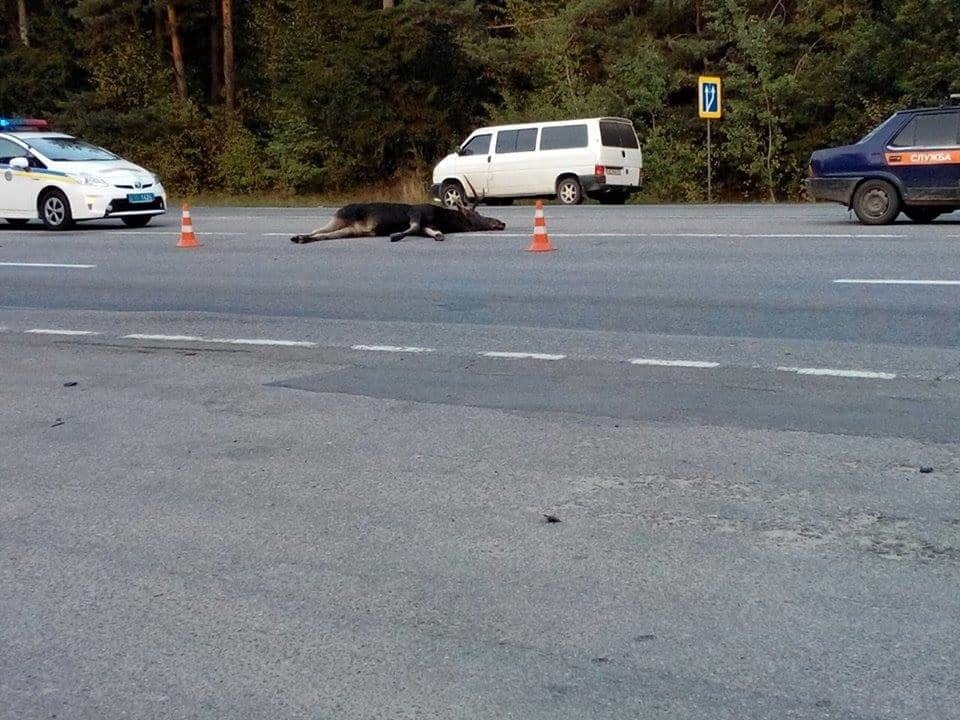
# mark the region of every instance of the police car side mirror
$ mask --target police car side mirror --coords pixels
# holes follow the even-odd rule
[[[11,168],[19,170],[27,170],[29,167],[29,160],[25,157],[16,157],[11,159],[9,164]]]

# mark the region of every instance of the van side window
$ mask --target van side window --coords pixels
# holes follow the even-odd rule
[[[519,152],[528,152],[536,149],[536,145],[537,129],[535,128],[526,129],[499,131],[497,135],[496,150],[496,154],[501,154]]]
[[[626,123],[620,122],[600,121],[600,128],[602,145],[609,147],[630,148],[635,149],[639,147],[635,132],[632,126]]]
[[[891,147],[949,147],[958,145],[958,132],[960,132],[960,113],[940,113],[915,116],[897,136],[893,142]]]
[[[486,155],[489,151],[491,134],[478,135],[469,140],[461,149],[459,155]]]
[[[527,152],[536,150],[537,132],[536,127],[531,129],[525,129],[517,131],[516,152]]]
[[[586,124],[578,125],[552,126],[542,128],[540,150],[548,150],[578,148],[588,147],[588,133]]]

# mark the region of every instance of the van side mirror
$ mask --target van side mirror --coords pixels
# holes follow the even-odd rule
[[[461,148],[456,152],[460,156],[468,156],[473,154],[471,150],[467,148]]]
[[[9,164],[11,168],[19,170],[25,170],[29,169],[29,162],[28,158],[24,157],[15,157],[10,160]]]

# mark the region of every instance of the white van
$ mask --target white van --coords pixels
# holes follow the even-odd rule
[[[483,201],[489,204],[508,204],[516,198],[556,197],[564,205],[580,204],[585,196],[606,204],[623,204],[632,193],[639,191],[642,175],[642,153],[634,127],[629,119],[609,117],[479,128],[472,133],[454,154],[448,155],[434,167],[431,194],[448,207],[467,200]]]

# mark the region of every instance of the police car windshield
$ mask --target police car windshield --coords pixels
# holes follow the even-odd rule
[[[72,137],[37,137],[28,139],[30,146],[51,161],[62,162],[111,161],[120,159],[117,156],[103,149]]]
[[[867,142],[873,138],[886,128],[891,125],[897,116],[897,114],[894,114],[872,130],[860,140],[857,142],[860,144]]]

